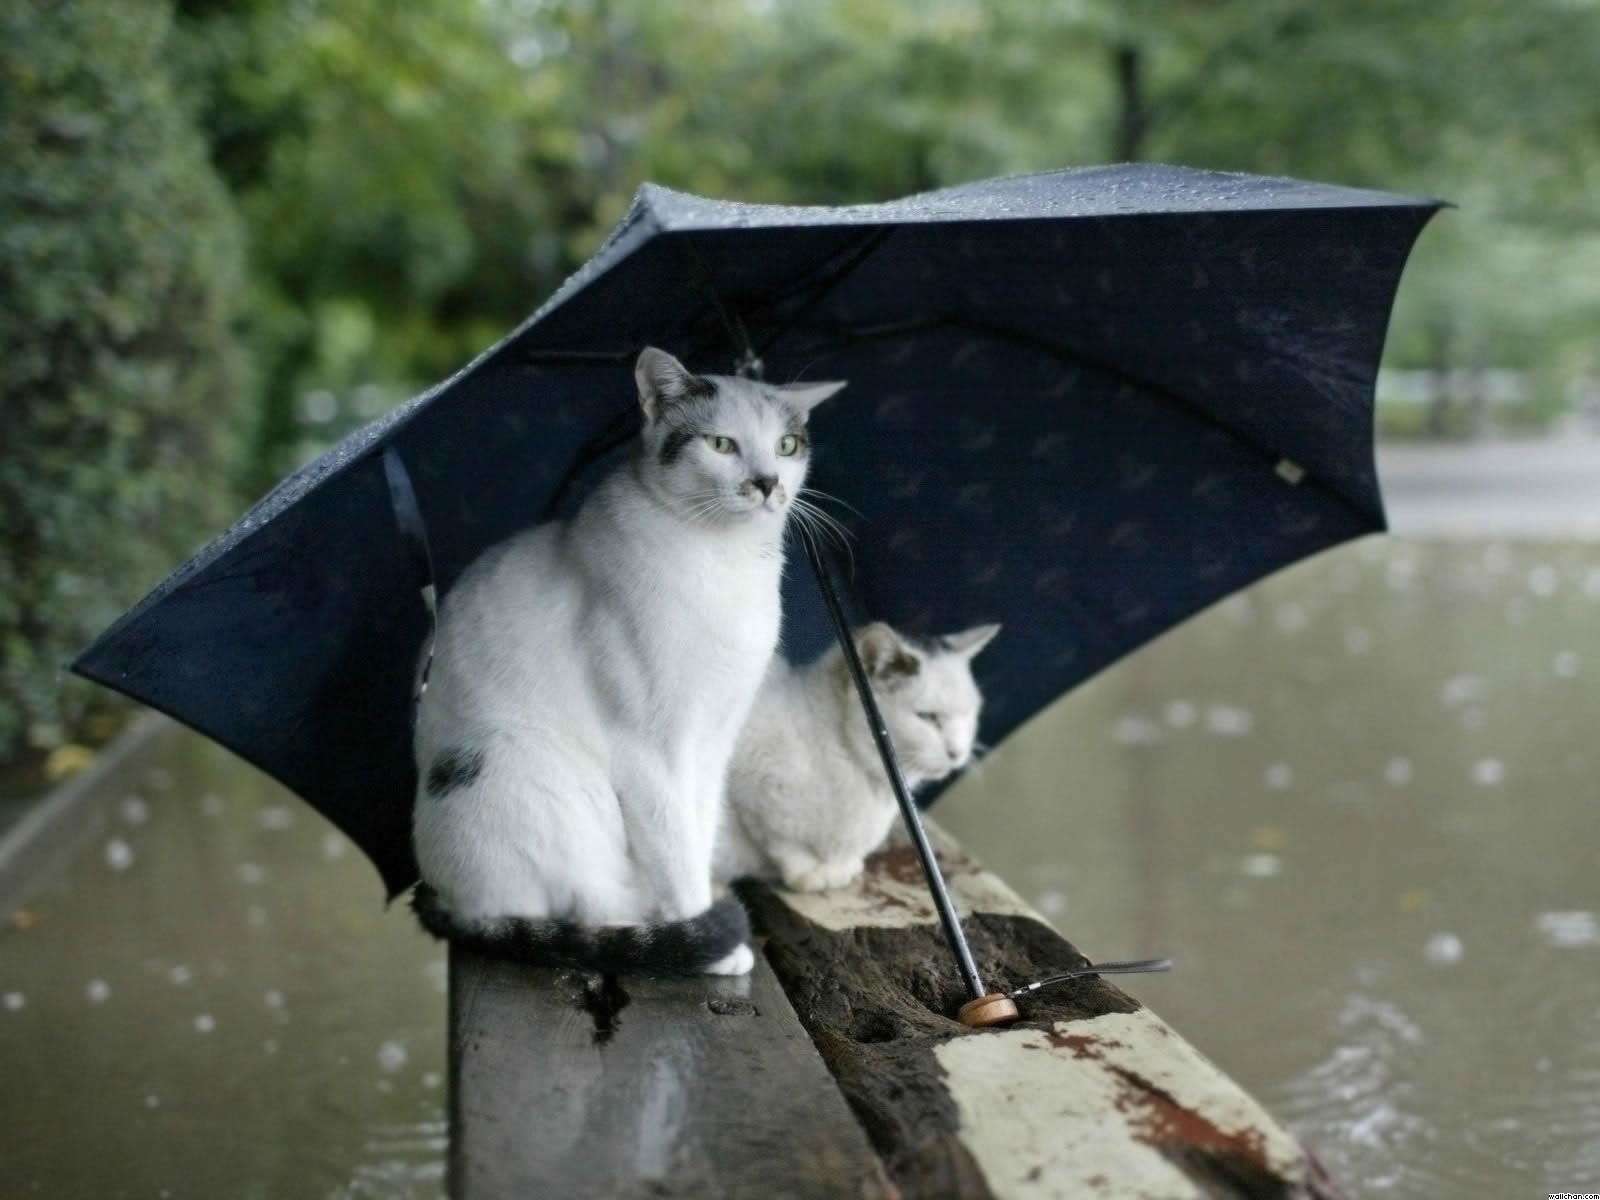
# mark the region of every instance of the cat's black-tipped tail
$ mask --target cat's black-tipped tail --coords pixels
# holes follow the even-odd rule
[[[436,891],[425,883],[418,883],[412,897],[412,907],[423,927],[434,936],[456,942],[479,953],[540,966],[563,967],[619,974],[698,975],[751,939],[747,914],[737,898],[728,894],[694,917],[678,921],[616,926],[592,926],[570,921],[507,916],[461,920],[443,906]]]

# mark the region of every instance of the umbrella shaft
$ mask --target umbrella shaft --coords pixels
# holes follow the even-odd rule
[[[987,995],[940,869],[903,776],[885,724],[868,681],[828,569],[813,539],[804,539],[809,560],[868,721],[868,725],[925,876],[942,927],[968,991],[974,999]]]

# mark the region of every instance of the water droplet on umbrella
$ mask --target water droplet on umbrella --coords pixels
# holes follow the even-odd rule
[[[1450,933],[1438,933],[1429,938],[1423,949],[1423,955],[1426,961],[1437,966],[1452,965],[1460,961],[1464,953],[1464,945],[1459,937]]]

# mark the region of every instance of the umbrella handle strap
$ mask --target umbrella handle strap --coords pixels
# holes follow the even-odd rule
[[[383,466],[397,527],[407,551],[429,623],[426,643],[412,698],[412,725],[416,723],[422,697],[426,690],[437,638],[437,598],[431,550],[419,502],[409,474],[397,450],[390,445],[383,451]]]

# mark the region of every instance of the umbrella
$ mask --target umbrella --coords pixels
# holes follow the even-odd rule
[[[848,379],[850,390],[813,417],[813,485],[851,505],[837,514],[854,536],[837,618],[874,616],[915,634],[999,620],[1007,632],[980,660],[984,740],[994,744],[1058,695],[1216,599],[1313,552],[1385,526],[1372,452],[1372,390],[1392,298],[1408,251],[1438,202],[1314,183],[1138,164],[999,178],[866,206],[798,207],[719,202],[646,184],[607,242],[522,326],[449,379],[363,428],[287,479],[106,631],[72,669],[179,718],[275,776],[323,812],[372,857],[392,895],[415,881],[408,826],[414,783],[409,720],[412,669],[427,628],[406,539],[398,533],[384,451],[407,465],[441,591],[487,546],[539,518],[570,512],[618,454],[636,413],[629,362],[644,344],[665,346],[695,370]],[[785,652],[801,660],[821,650],[836,622],[803,571],[785,582]]]

